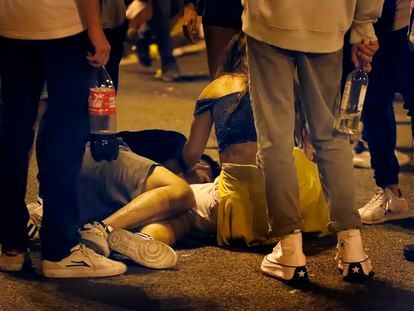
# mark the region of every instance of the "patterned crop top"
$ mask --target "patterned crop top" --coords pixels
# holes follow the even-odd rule
[[[215,128],[215,131],[220,152],[229,146],[233,144],[248,142],[257,142],[257,137],[254,122],[253,114],[251,106],[249,94],[247,93],[241,98],[236,110],[233,107],[238,99],[239,93],[235,92],[216,99],[202,99],[197,101],[194,113],[194,115],[199,115],[208,111],[211,112]]]

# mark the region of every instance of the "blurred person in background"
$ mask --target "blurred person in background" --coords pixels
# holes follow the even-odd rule
[[[136,45],[136,50],[139,61],[143,66],[150,67],[152,63],[149,50],[150,44],[156,41],[161,60],[161,73],[160,77],[162,81],[169,82],[175,81],[180,79],[181,73],[175,57],[173,55],[173,48],[170,30],[171,22],[175,16],[179,13],[182,8],[182,2],[179,0],[134,0],[127,9],[127,14],[136,15],[140,12],[142,16],[137,16],[140,21],[140,25],[135,25],[133,31],[129,33],[129,37]]]
[[[197,14],[202,15],[202,21],[207,50],[207,56],[210,78],[213,79],[218,76],[220,68],[224,61],[227,47],[234,36],[240,32],[242,27],[241,16],[243,9],[240,0],[203,0],[199,1],[195,0],[184,0],[183,31],[186,38],[192,42],[196,41],[198,34]]]

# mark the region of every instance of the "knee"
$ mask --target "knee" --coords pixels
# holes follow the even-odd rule
[[[183,181],[183,182],[180,183],[171,187],[171,191],[173,195],[174,199],[173,200],[175,204],[180,210],[181,212],[185,212],[189,210],[194,204],[195,206],[195,197],[193,192],[189,186],[188,184]]]

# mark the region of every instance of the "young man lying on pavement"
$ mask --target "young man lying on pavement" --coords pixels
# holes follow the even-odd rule
[[[173,230],[177,236],[182,236],[190,230],[191,223],[187,214],[195,215],[198,213],[188,211],[196,208],[193,193],[187,182],[164,167],[131,151],[126,145],[121,144],[118,160],[97,162],[92,159],[89,147],[86,148],[79,182],[80,186],[79,201],[82,213],[80,218],[86,223],[79,231],[83,242],[100,254],[109,256],[110,250],[114,250],[128,257],[141,265],[152,268],[166,268],[173,267],[176,263],[177,257],[174,251],[167,244],[171,244],[174,239],[163,226],[163,221],[172,219],[173,224],[181,224]],[[41,223],[41,206],[37,206],[34,212],[33,203],[28,205],[31,212],[31,222],[29,222],[29,234],[33,237]],[[204,182],[215,178],[218,172],[212,176],[208,174],[217,170],[210,162],[210,172],[201,169],[201,173],[194,172],[190,177],[198,182]],[[170,165],[175,157],[172,153],[166,160]],[[159,131],[155,133],[157,137],[161,134],[172,136],[164,131]],[[180,157],[183,144],[177,143],[179,151]],[[125,229],[141,232],[135,235],[129,231],[119,229]],[[135,137],[128,142],[137,142],[137,137]],[[213,160],[206,158],[207,162]],[[164,158],[159,161],[164,162]]]

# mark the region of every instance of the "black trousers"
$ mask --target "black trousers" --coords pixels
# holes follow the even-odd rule
[[[405,107],[409,109],[412,114],[414,99],[414,89],[412,85],[414,69],[414,53],[409,51],[407,36],[407,27],[400,30],[391,32],[379,39],[380,49],[374,57],[372,65],[373,69],[369,76],[369,84],[362,114],[362,120],[364,125],[363,136],[367,140],[370,151],[372,168],[374,168],[376,184],[381,187],[398,184],[399,164],[394,152],[396,145],[396,123],[393,102],[395,92],[401,93],[405,102]]]
[[[125,38],[128,25],[126,21],[124,24],[116,28],[112,29],[105,29],[104,31],[107,39],[111,46],[110,58],[106,66],[105,66],[109,74],[113,81],[116,90],[118,90],[119,80],[119,65],[123,55],[123,43]]]
[[[89,89],[95,78],[96,71],[88,63],[85,57],[91,49],[86,32],[66,38],[53,40],[17,40],[0,38],[0,75],[2,82],[2,105],[0,111],[0,194],[2,200],[0,207],[0,242],[4,249],[26,249],[28,245],[27,228],[28,214],[25,201],[28,165],[28,154],[33,142],[34,133],[33,128],[35,122],[40,93],[46,79],[48,90],[48,106],[38,135],[37,156],[40,183],[44,200],[44,217],[41,231],[42,243],[42,255],[44,259],[57,261],[67,256],[71,248],[78,243],[79,212],[77,202],[78,182],[85,142],[88,136],[89,128],[87,108]]]

